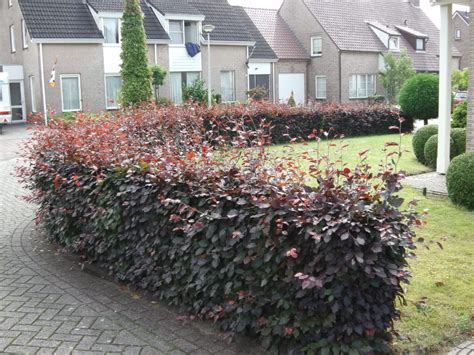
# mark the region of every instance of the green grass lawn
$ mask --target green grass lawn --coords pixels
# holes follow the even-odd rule
[[[417,258],[410,262],[413,275],[411,285],[407,286],[407,305],[402,307],[402,320],[396,323],[396,328],[401,337],[394,342],[395,350],[400,353],[421,354],[443,353],[446,349],[474,336],[474,213],[455,206],[446,198],[423,197],[420,191],[406,187],[401,193],[407,200],[420,199],[419,210],[430,209],[427,219],[428,224],[417,231],[418,238],[423,238],[424,242],[418,245]],[[351,138],[345,140],[349,145],[343,157],[350,167],[356,165],[359,159],[358,152],[370,149],[367,162],[376,167],[382,156],[381,151],[386,141],[397,141],[399,135],[391,135]],[[411,150],[412,135],[408,135],[403,138],[403,147],[410,151],[403,154],[399,167],[410,175],[430,171],[430,169],[417,162]],[[316,143],[291,145],[291,152],[284,146],[274,146],[269,149],[279,155],[297,154],[315,149]],[[301,165],[304,169],[305,162],[301,160]],[[442,244],[443,249],[436,243]]]
[[[391,135],[372,136],[364,137],[348,138],[343,141],[349,145],[345,150],[343,158],[350,166],[355,166],[359,161],[359,157],[358,153],[369,149],[367,161],[371,166],[376,167],[380,162],[382,155],[382,150],[386,141],[399,141],[399,134],[393,134]],[[403,136],[402,145],[408,152],[403,153],[400,163],[400,169],[411,175],[418,174],[431,171],[431,169],[419,163],[416,159],[412,152],[412,135]],[[269,150],[278,154],[292,154],[296,157],[304,151],[310,152],[318,147],[316,142],[312,142],[305,144],[297,144],[289,146],[290,150],[283,145],[270,146]],[[320,145],[321,151],[326,152],[328,143],[323,141]],[[306,161],[301,161],[301,165],[304,169]],[[331,151],[336,151],[333,147]]]
[[[402,308],[402,320],[396,323],[396,327],[402,339],[394,343],[397,350],[413,353],[433,353],[440,352],[445,348],[456,345],[474,336],[474,213],[455,206],[446,198],[423,197],[421,193],[411,188],[406,188],[402,194],[407,199],[416,198],[420,200],[420,209],[429,209],[427,224],[418,230],[417,235],[425,240],[418,244],[417,258],[411,261],[413,276],[411,283],[407,288],[407,296],[408,304]],[[443,249],[436,243],[440,243]]]

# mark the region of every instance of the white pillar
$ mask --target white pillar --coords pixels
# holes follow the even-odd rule
[[[46,97],[46,92],[45,88],[46,84],[45,85],[44,68],[43,48],[43,44],[39,42],[40,72],[41,70],[40,76],[41,86],[42,98],[43,106],[44,122],[46,126],[48,123],[48,113]]]
[[[450,145],[451,123],[452,87],[452,37],[453,33],[452,16],[452,4],[440,5],[441,13],[440,46],[440,60],[439,77],[440,81],[439,92],[439,130],[437,170],[438,174],[446,174],[450,163]]]

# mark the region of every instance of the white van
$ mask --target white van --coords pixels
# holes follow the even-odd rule
[[[0,124],[3,125],[11,122],[12,117],[12,113],[10,101],[10,95],[9,88],[8,73],[4,72],[0,72]]]

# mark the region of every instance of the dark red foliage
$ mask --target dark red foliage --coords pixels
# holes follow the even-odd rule
[[[222,117],[222,113],[207,113],[196,107],[163,107],[147,106],[133,111],[122,111],[113,116],[94,119],[78,116],[73,124],[58,121],[37,130],[26,154],[30,165],[20,170],[25,183],[30,187],[39,206],[38,215],[52,240],[107,268],[121,280],[149,292],[200,317],[214,320],[225,330],[259,336],[265,345],[275,350],[294,349],[315,353],[322,352],[346,353],[352,350],[362,353],[386,353],[392,321],[399,316],[395,301],[403,296],[402,283],[408,279],[406,258],[414,247],[412,227],[420,221],[412,209],[401,210],[402,199],[396,196],[402,174],[397,172],[393,164],[382,164],[382,169],[373,172],[364,162],[365,152],[361,153],[361,165],[349,168],[341,161],[331,162],[326,152],[304,153],[298,159],[308,161],[309,172],[300,171],[297,160],[275,157],[267,153],[265,146],[269,141],[267,123],[250,128],[247,116],[233,114],[231,119],[209,120],[210,115]],[[317,140],[326,133],[313,129],[307,136]],[[344,149],[344,144],[334,142],[335,150]]]

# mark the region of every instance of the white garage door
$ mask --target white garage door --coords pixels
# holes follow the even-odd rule
[[[281,103],[287,103],[293,91],[295,100],[297,104],[305,104],[305,75],[302,73],[293,73],[291,74],[279,74],[279,99]]]

